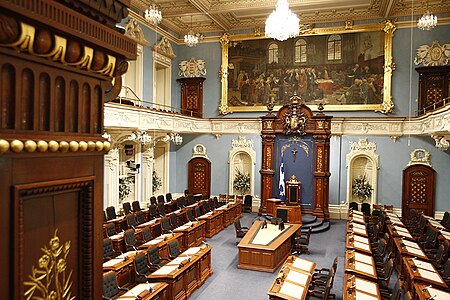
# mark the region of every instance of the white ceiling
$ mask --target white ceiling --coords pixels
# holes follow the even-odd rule
[[[178,34],[185,34],[191,27],[197,32],[205,33],[210,32],[220,32],[244,29],[263,29],[266,18],[274,10],[277,0],[271,0],[155,0],[154,2],[161,8],[163,16],[162,26]],[[425,1],[419,0],[288,0],[291,10],[299,16],[301,24],[307,24],[329,22],[338,22],[348,20],[384,19],[405,16],[410,16],[413,10],[415,15],[423,14],[427,8],[435,14],[450,12],[450,0],[429,0]],[[152,0],[131,0],[132,8],[143,13]]]

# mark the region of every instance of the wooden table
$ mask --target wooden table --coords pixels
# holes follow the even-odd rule
[[[268,291],[269,299],[297,299],[302,300],[306,298],[309,285],[311,281],[315,266],[315,263],[304,259],[293,256],[289,256],[284,263],[280,270],[280,271]]]
[[[374,260],[372,256],[359,252],[352,250],[346,250],[345,268],[346,272],[350,272],[360,276],[363,276],[369,279],[377,279],[377,274]]]
[[[168,299],[187,299],[192,293],[196,289],[202,285],[206,279],[208,277],[212,274],[211,261],[211,246],[204,246],[200,247],[194,247],[187,250],[176,259],[170,262],[146,277],[153,282],[164,282],[168,284]]]
[[[247,233],[238,245],[239,253],[238,268],[258,271],[271,272],[275,271],[291,253],[292,239],[296,232],[300,230],[301,226],[297,224],[285,224],[286,229],[273,240],[266,244],[256,244],[254,238],[264,237],[269,231],[265,232],[260,230],[273,230],[273,226],[279,227],[271,224],[266,225],[271,228],[261,229],[262,221],[255,221]]]
[[[142,283],[135,286],[125,293],[116,299],[130,299],[153,300],[168,300],[167,290],[168,284],[161,282],[154,283]]]
[[[377,283],[356,275],[349,274],[345,274],[344,279],[344,283],[343,300],[354,300],[358,299],[371,300],[381,299],[379,287]]]
[[[417,298],[414,299],[425,300],[429,299],[438,300],[446,300],[450,299],[450,293],[441,290],[435,287],[430,287],[429,285],[421,283],[415,283],[414,286],[415,294]]]
[[[180,246],[183,251],[191,247],[197,246],[201,245],[204,240],[205,242],[205,233],[206,221],[202,220],[196,222],[189,222],[173,230],[175,232],[179,232],[183,233],[182,242]]]

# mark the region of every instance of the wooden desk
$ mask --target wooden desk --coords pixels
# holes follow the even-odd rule
[[[431,286],[421,283],[417,283],[415,284],[414,285],[414,289],[416,297],[418,297],[414,299],[424,300],[431,299],[431,298],[435,300],[446,300],[450,299],[450,293],[446,292],[434,287],[429,287]]]
[[[302,224],[301,207],[300,205],[279,205],[275,208],[278,209],[282,209],[287,210],[287,223],[292,224]]]
[[[189,222],[173,230],[175,232],[179,232],[183,233],[182,242],[180,246],[183,251],[191,247],[198,246],[205,240],[205,232],[206,222],[203,220],[196,222]]]
[[[350,222],[357,223],[364,225],[366,224],[366,222],[364,216],[361,216],[357,214],[352,214],[354,215],[350,215],[347,220]]]
[[[274,198],[270,198],[266,200],[266,211],[267,215],[272,216],[272,217],[276,216],[276,206],[281,205],[281,200],[279,199]]]
[[[224,212],[220,210],[215,210],[211,212],[210,212],[199,217],[197,219],[206,221],[205,234],[207,238],[211,238],[223,229],[223,216]]]
[[[394,237],[404,238],[410,240],[410,241],[414,241],[415,239],[411,236],[409,232],[406,228],[398,226],[399,225],[388,224],[387,227],[388,230],[390,235]]]
[[[167,290],[168,284],[160,282],[155,283],[142,283],[135,286],[129,290],[129,291],[122,295],[117,299],[121,300],[130,299],[153,300],[169,300]],[[151,293],[149,290],[151,287]]]
[[[313,262],[293,256],[289,256],[284,263],[280,270],[280,271],[268,291],[269,299],[297,299],[302,300],[306,298],[309,285],[311,281],[312,275],[316,264]]]
[[[196,289],[203,284],[207,277],[208,277],[212,274],[211,261],[211,246],[203,246],[188,249],[176,259],[170,262],[148,276],[146,277],[153,282],[164,282],[168,284],[168,299],[187,299],[192,293]]]
[[[140,249],[147,249],[154,246],[158,247],[158,252],[161,258],[168,258],[169,256],[168,243],[172,242],[171,241],[177,240],[181,248],[181,246],[183,242],[183,233],[181,232],[176,232],[178,233],[170,234],[165,234],[153,239],[150,241],[139,246]]]
[[[429,260],[425,254],[417,243],[411,241],[403,240],[400,238],[394,238],[394,244],[395,244],[398,251],[402,257],[408,256],[413,257],[417,257],[425,260]]]
[[[255,221],[247,233],[238,245],[239,253],[238,268],[259,271],[270,272],[274,272],[278,267],[291,253],[292,238],[298,230],[300,230],[301,226],[297,224],[285,224],[286,228],[289,225],[287,229],[266,245],[256,244],[252,242],[259,232],[262,224],[262,221]],[[270,230],[268,229],[261,229],[262,230]],[[272,225],[273,224],[268,224],[268,226]]]
[[[350,250],[346,250],[345,271],[353,273],[360,276],[363,276],[369,279],[377,279],[377,274],[373,257],[356,251]]]
[[[141,224],[136,227],[142,229],[148,227],[150,227],[150,229],[152,237],[157,237],[161,235],[162,234],[161,221],[160,223],[161,218],[158,218],[151,220]]]
[[[371,300],[381,299],[381,297],[378,284],[358,276],[350,274],[345,274],[344,279],[344,285],[343,300],[354,300],[358,299]]]
[[[120,287],[124,287],[128,286],[134,282],[135,278],[133,264],[133,260],[135,255],[136,255],[136,251],[130,251],[123,254],[104,263],[103,264],[103,270],[104,272],[112,270],[116,273],[117,282]],[[142,251],[138,251],[137,253],[143,252]]]
[[[351,222],[347,222],[347,228],[346,232],[348,233],[352,233],[358,235],[366,237],[368,237],[366,226],[361,224]]]
[[[354,249],[365,253],[372,254],[372,251],[369,239],[365,237],[357,235],[352,234],[351,232],[347,234],[346,241],[346,248],[349,249]]]
[[[407,278],[405,281],[409,290],[413,291],[412,284],[417,281],[425,284],[437,286],[446,289],[447,287],[444,281],[435,268],[431,263],[417,259],[408,257],[403,257],[403,263],[405,267]]]

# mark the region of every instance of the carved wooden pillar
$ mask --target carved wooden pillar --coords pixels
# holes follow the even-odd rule
[[[315,197],[314,214],[327,221],[329,221],[329,178],[331,174],[329,170],[330,147],[331,123],[331,116],[326,116],[320,113],[312,117],[315,122],[314,138],[316,150],[314,180],[314,199]]]
[[[274,150],[274,140],[276,136],[274,129],[274,121],[277,117],[270,112],[268,115],[261,117],[262,121],[262,167],[260,171],[261,177],[261,200],[259,212],[260,214],[266,212],[266,200],[272,197],[272,191],[274,172],[273,166]]]

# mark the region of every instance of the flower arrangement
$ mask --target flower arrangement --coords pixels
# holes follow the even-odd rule
[[[156,171],[157,170],[153,170],[152,177],[152,193],[154,193],[161,188],[162,184],[161,178],[158,175]]]
[[[369,182],[366,180],[365,175],[354,179],[353,181],[352,188],[352,194],[358,196],[358,198],[362,201],[366,200],[367,199],[371,196],[373,189]]]
[[[250,190],[250,177],[248,173],[241,172],[239,169],[236,169],[236,172],[235,177],[233,181],[233,188],[238,191],[241,192],[242,195],[246,193],[246,192]]]
[[[134,182],[134,177],[128,177],[124,178],[120,178],[119,181],[119,202],[123,202],[123,201],[131,192],[131,186]]]

